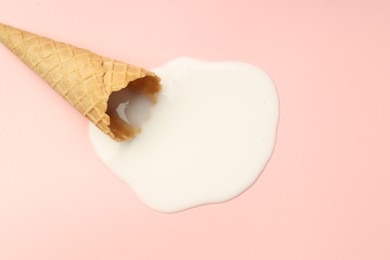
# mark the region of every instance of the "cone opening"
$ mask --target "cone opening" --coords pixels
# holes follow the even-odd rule
[[[149,115],[149,111],[152,104],[156,102],[157,94],[160,89],[160,79],[155,76],[146,76],[132,81],[124,88],[111,94],[108,101],[107,113],[110,118],[110,123],[109,127],[114,135],[114,140],[121,141],[132,139],[141,129],[142,121],[146,120]]]

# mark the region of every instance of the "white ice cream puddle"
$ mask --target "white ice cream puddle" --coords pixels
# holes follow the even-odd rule
[[[279,109],[277,93],[273,83],[269,76],[261,70],[248,64],[233,62],[207,62],[186,58],[179,58],[153,71],[161,77],[163,87],[156,104],[151,108],[151,116],[143,123],[145,116],[138,116],[126,111],[127,104],[122,105],[118,112],[124,120],[128,120],[126,116],[142,125],[142,132],[130,142],[118,143],[112,140],[91,124],[90,131],[90,138],[98,156],[110,169],[129,185],[144,203],[153,209],[163,212],[175,212],[201,205],[226,201],[235,197],[252,185],[261,173],[271,156],[275,143]],[[135,106],[141,110],[149,103],[139,98],[139,104]]]

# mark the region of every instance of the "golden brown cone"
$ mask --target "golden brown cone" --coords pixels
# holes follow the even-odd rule
[[[159,78],[154,73],[141,68],[95,54],[90,51],[14,28],[0,23],[0,41],[41,77],[55,90],[74,107],[105,133],[116,141],[124,141],[133,138],[140,129],[127,125],[116,113],[107,115],[108,101],[111,93],[127,87],[131,88],[135,91],[148,95],[154,100],[161,87]]]

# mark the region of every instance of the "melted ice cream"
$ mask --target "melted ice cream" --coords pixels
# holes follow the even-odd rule
[[[207,62],[181,57],[153,71],[162,78],[162,90],[159,95],[157,104],[151,108],[151,116],[146,120],[147,116],[141,115],[134,105],[141,111],[150,106],[150,101],[140,98],[137,103],[124,101],[116,110],[122,119],[142,127],[142,131],[135,139],[125,143],[116,143],[91,124],[90,129],[90,137],[97,154],[110,169],[129,185],[146,205],[161,212],[174,212],[205,204],[223,202],[238,195],[254,183],[270,158],[274,147],[279,111],[277,92],[271,79],[264,71],[247,64],[232,62]]]

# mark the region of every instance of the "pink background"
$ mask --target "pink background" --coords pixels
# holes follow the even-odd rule
[[[127,186],[116,178],[95,156],[87,135],[87,122],[31,71],[5,48],[0,45],[0,119],[2,132],[0,138],[0,259],[8,260],[21,259],[37,260],[88,259],[273,259],[305,260],[338,259],[390,259],[390,119],[390,0],[330,1],[248,1],[127,1],[89,0],[47,1],[2,1],[0,15],[1,22],[90,49],[101,54],[149,68],[158,66],[171,59],[184,55],[209,60],[234,60],[248,62],[265,69],[275,80],[280,97],[281,112],[277,144],[273,157],[260,178],[247,192],[227,203],[200,207],[176,214],[160,214],[144,206]]]

